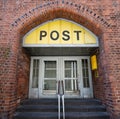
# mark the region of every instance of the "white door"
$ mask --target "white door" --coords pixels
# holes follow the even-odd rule
[[[62,62],[63,64],[63,76],[62,74],[63,79],[62,77],[64,83],[65,95],[68,96],[80,96],[79,87],[79,82],[78,79],[79,81],[78,74],[79,70],[78,67],[78,63],[79,63],[77,59],[69,58],[70,59],[66,58],[63,58]]]
[[[82,80],[81,79],[82,83],[81,90],[81,94],[83,98],[92,98],[93,96],[93,92],[92,79],[90,65],[89,57],[83,57],[82,59],[81,57],[80,63],[82,67],[81,66],[82,75],[81,73],[81,78]]]
[[[48,96],[53,97],[57,96],[57,89],[58,89],[57,85],[58,81],[63,81],[63,83],[65,91],[65,96],[68,97],[75,97],[88,98],[93,97],[92,82],[91,77],[91,73],[90,66],[89,57],[32,57],[31,64],[30,82],[29,93],[29,97],[31,98],[50,97]]]
[[[41,72],[41,78],[40,76],[41,84],[42,84],[41,87],[42,87],[41,94],[39,95],[44,96],[55,96],[57,92],[57,80],[59,80],[59,70],[58,65],[59,61],[58,63],[58,58],[42,57],[44,58],[40,58],[42,59],[41,66],[42,66],[41,69],[42,67]]]

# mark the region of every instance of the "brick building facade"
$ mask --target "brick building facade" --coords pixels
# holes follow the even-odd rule
[[[0,0],[0,111],[1,119],[12,119],[13,114],[16,108],[23,99],[28,98],[29,83],[30,67],[30,59],[31,55],[26,48],[22,48],[23,36],[35,27],[45,22],[59,18],[62,18],[73,21],[83,26],[88,29],[92,32],[97,36],[99,40],[99,44],[100,44],[98,49],[93,52],[96,54],[98,62],[98,77],[95,76],[95,71],[92,72],[93,76],[92,77],[94,98],[100,99],[107,107],[107,111],[111,114],[111,119],[120,119],[120,40],[120,0],[86,0],[82,1],[78,0]]]

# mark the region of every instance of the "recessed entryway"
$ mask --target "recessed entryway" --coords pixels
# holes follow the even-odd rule
[[[32,57],[31,60],[31,67],[30,78],[29,97],[31,98],[50,97],[56,97],[57,95],[58,85],[58,81],[63,81],[65,92],[65,96],[68,97],[75,97],[88,98],[93,97],[92,82],[91,76],[90,61],[88,56],[83,56],[85,57],[80,56],[78,57],[74,56],[64,57],[60,57],[54,56],[56,57],[52,57],[48,56],[50,57]]]

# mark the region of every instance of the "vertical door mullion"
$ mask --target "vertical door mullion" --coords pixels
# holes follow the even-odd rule
[[[29,99],[30,97],[30,96],[32,88],[32,81],[33,69],[33,59],[31,59],[30,72],[30,77],[29,90]]]
[[[58,58],[55,60],[56,61],[56,77],[55,77],[55,82],[57,82],[57,78],[58,78]],[[57,85],[56,85],[56,94],[57,94]],[[56,83],[57,84],[57,83]]]
[[[60,67],[61,65],[60,70],[60,77],[63,82],[64,94],[65,92],[65,59],[62,57],[60,57]]]
[[[42,82],[41,84],[41,77],[40,79],[41,75],[41,69],[40,71],[41,67],[40,69],[42,62],[41,64],[41,59],[39,57],[39,68],[38,66],[39,70],[39,74],[38,81],[38,86],[39,92],[38,90],[39,95],[39,99],[42,92],[41,91],[42,84],[41,86]]]
[[[62,72],[61,70],[62,74],[61,75],[62,77],[64,89],[65,94],[66,92],[66,84],[65,80],[68,80],[64,78],[66,78],[65,75],[65,58],[62,57],[61,61],[61,65],[62,67],[61,66],[62,70],[61,68]]]
[[[91,97],[93,97],[93,91],[92,78],[91,70],[90,63],[90,59],[88,59],[88,68],[89,78],[89,82],[91,94]]]
[[[73,86],[73,69],[74,71],[73,66],[73,61],[71,61],[71,80],[70,78],[71,82],[71,83],[72,92],[74,87]]]
[[[77,70],[76,71],[77,67],[76,62],[74,62],[74,74],[75,78],[74,76],[75,80],[74,78],[75,84],[75,90],[77,90],[77,83],[76,85],[77,81],[77,74],[76,76]]]
[[[56,75],[57,73],[56,78],[56,94],[58,90],[58,82],[60,79],[59,75],[60,77],[59,72],[59,68],[58,67],[60,66],[59,62],[59,58],[57,58],[56,63]]]
[[[79,89],[81,93],[82,98],[84,96],[83,91],[84,86],[83,79],[83,66],[82,62],[83,64],[82,59],[81,57],[79,63],[81,64],[79,65],[80,77],[79,76],[80,80],[80,87],[79,88],[81,89]]]
[[[86,67],[86,59],[84,59],[84,68],[85,76],[84,74],[85,85],[87,85],[86,74],[86,70],[87,72]],[[84,86],[84,88],[85,88],[85,87]]]
[[[36,59],[34,59],[35,61],[34,69],[35,71],[34,77],[35,75],[35,80],[34,81],[37,79],[36,74],[36,69],[37,63]]]

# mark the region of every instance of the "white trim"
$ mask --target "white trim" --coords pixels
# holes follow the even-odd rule
[[[32,58],[31,56],[30,69],[30,76],[29,89],[29,98],[38,98],[39,96],[39,86],[38,84],[38,88],[32,88],[32,82],[33,68],[33,63],[34,59],[38,59],[38,60],[40,59],[36,57]],[[39,80],[38,81],[39,83]]]
[[[99,44],[97,43],[95,44],[43,44],[45,45],[42,44],[38,45],[34,44],[30,45],[25,45],[22,47],[99,47]]]

